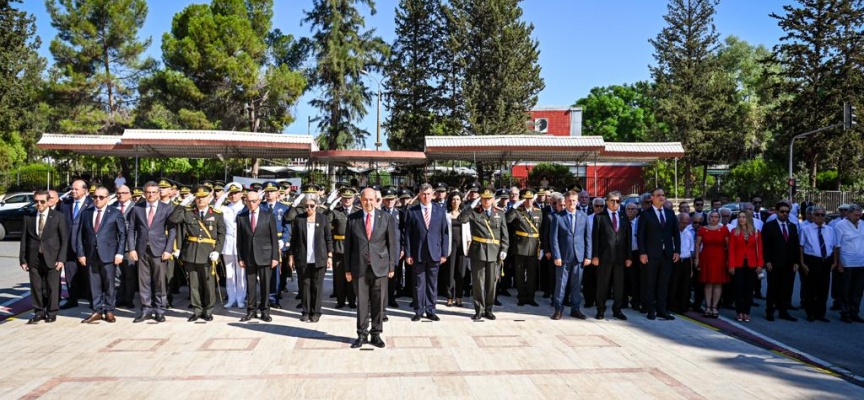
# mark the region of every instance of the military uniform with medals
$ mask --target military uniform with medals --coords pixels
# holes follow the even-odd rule
[[[348,282],[345,277],[346,267],[344,264],[344,242],[347,229],[348,215],[361,209],[353,204],[347,209],[340,203],[330,212],[329,217],[333,239],[333,281],[334,291],[336,298],[336,308],[342,308],[347,301],[351,309],[356,308],[356,296],[353,285]],[[353,199],[356,193],[354,189],[349,187],[344,187],[340,192],[340,196],[344,199]]]
[[[475,307],[475,315],[471,318],[477,321],[482,315],[491,320],[496,319],[492,311],[494,304],[497,283],[500,272],[500,261],[506,256],[509,244],[509,235],[504,213],[493,206],[487,211],[479,204],[476,208],[466,208],[460,213],[458,219],[460,223],[470,223],[471,241],[469,248],[468,256],[471,260],[473,288],[473,296]],[[481,199],[494,199],[494,191],[490,189],[485,189],[481,194]]]
[[[507,223],[512,235],[511,253],[514,258],[515,272],[515,281],[518,292],[517,296],[518,306],[529,304],[533,306],[538,306],[534,299],[538,265],[538,259],[541,247],[540,230],[543,215],[540,209],[533,207],[529,210],[522,204],[507,211],[506,216]],[[521,200],[534,199],[534,191],[530,189],[523,189],[520,194]]]

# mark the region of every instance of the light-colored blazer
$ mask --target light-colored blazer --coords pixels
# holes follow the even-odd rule
[[[464,256],[468,256],[468,252],[471,242],[470,223],[461,223],[461,242]],[[449,211],[445,213],[446,217],[447,225],[449,236],[452,237],[452,217]],[[447,257],[450,257],[450,253],[452,252],[452,249],[448,249]]]

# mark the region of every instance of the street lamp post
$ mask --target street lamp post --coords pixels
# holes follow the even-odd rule
[[[360,72],[368,76],[374,80],[378,84],[377,97],[377,112],[376,143],[375,141],[376,151],[379,150],[382,144],[381,133],[381,84],[380,80],[371,75],[367,70],[363,69]]]

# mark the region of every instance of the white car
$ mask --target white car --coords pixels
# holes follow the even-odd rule
[[[29,205],[33,200],[33,193],[20,192],[18,193],[13,193],[5,195],[0,202],[0,210],[5,210],[18,209],[25,206]]]

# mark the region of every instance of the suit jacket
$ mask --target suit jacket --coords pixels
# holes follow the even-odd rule
[[[762,234],[762,240],[764,253],[763,258],[766,264],[771,263],[773,267],[781,268],[786,267],[790,267],[798,262],[800,257],[799,248],[799,240],[798,227],[787,220],[786,226],[788,235],[788,240],[784,239],[779,220],[775,219],[763,225]]]
[[[334,247],[330,224],[326,215],[321,212],[316,212],[316,218],[314,236],[315,234],[314,242],[315,266],[318,268],[326,267],[327,253],[333,253]],[[294,257],[295,265],[306,266],[308,250],[307,246],[308,232],[307,220],[308,213],[294,219],[292,225],[291,247],[289,246]]]
[[[94,216],[97,212],[95,206],[91,206],[79,214],[80,219],[79,223],[80,231],[76,243],[76,249],[77,257],[86,257],[89,264],[97,260],[104,264],[113,263],[116,255],[124,256],[126,249],[126,224],[125,219],[118,208],[106,206],[103,212],[101,223],[98,232],[94,230]]]
[[[373,225],[371,238],[367,238],[365,228],[364,212],[362,209],[349,214],[344,249],[344,261],[346,266],[350,271],[354,280],[365,276],[366,266],[370,265],[376,277],[386,277],[389,272],[395,271],[395,266],[399,259],[398,246],[396,235],[397,225],[389,214],[377,210],[373,211]]]
[[[47,268],[54,268],[55,262],[65,262],[67,258],[69,241],[68,237],[69,233],[65,217],[60,211],[49,210],[43,230],[42,236],[37,235],[38,214],[31,214],[24,216],[19,252],[19,263],[34,267],[38,264],[40,248]]]
[[[550,235],[552,219],[556,211],[550,207],[552,206],[545,206],[543,209],[543,221],[541,227],[541,246],[544,253],[551,253],[551,239]]]
[[[588,216],[577,209],[575,213],[576,215],[575,228],[571,226],[569,211],[565,209],[560,212],[553,214],[552,222],[550,228],[550,235],[552,256],[553,260],[561,259],[564,265],[572,265],[577,263],[581,263],[585,260],[590,258],[593,244],[591,240],[591,234],[588,229]]]
[[[289,205],[276,201],[272,208],[269,203],[261,201],[259,208],[263,211],[269,212],[273,217],[275,219],[277,232],[277,240],[282,240],[286,245],[290,242],[291,230],[291,223],[287,216],[289,212]]]
[[[237,250],[238,260],[242,261],[248,266],[270,266],[273,260],[281,261],[281,250],[278,245],[278,236],[279,230],[273,214],[259,207],[255,231],[252,231],[249,208],[238,213],[236,218]]]
[[[147,202],[137,204],[131,209],[129,221],[129,229],[127,233],[127,248],[136,251],[139,257],[147,255],[154,257],[159,257],[164,253],[172,253],[174,241],[176,237],[176,230],[175,225],[167,221],[173,210],[173,206],[157,201],[157,207],[152,220],[152,225],[148,226],[147,207]],[[150,251],[146,252],[149,246]]]
[[[666,222],[664,227],[663,227],[653,206],[641,212],[637,229],[637,239],[640,255],[647,255],[649,259],[663,257],[672,258],[673,254],[680,253],[681,242],[680,237],[680,232],[678,228],[677,218],[673,211],[665,208],[661,208]]]
[[[617,221],[619,226],[616,232],[612,224],[612,219],[607,211],[594,214],[593,230],[592,235],[592,257],[599,258],[600,265],[623,265],[625,261],[631,259],[632,254],[631,249],[631,223],[625,214],[619,209],[617,213]]]
[[[743,266],[745,257],[749,268],[762,267],[764,264],[761,234],[757,231],[754,235],[752,235],[745,241],[742,233],[737,235],[734,231],[729,234],[729,248],[728,266],[731,268],[738,268]]]
[[[443,207],[437,206],[433,203],[428,207],[431,211],[429,228],[427,230],[421,205],[416,205],[409,208],[406,214],[405,229],[405,257],[412,257],[415,262],[439,262],[442,257],[446,257],[449,252],[450,243],[449,228]]]
[[[392,218],[394,218],[397,227],[396,232],[398,247],[398,251],[400,252],[404,249],[404,245],[403,241],[404,237],[403,233],[404,231],[405,210],[395,207],[391,210],[382,207],[382,211],[390,214]]]
[[[76,244],[80,230],[79,221],[84,210],[91,206],[94,203],[90,197],[85,197],[82,202],[78,212],[77,218],[73,218],[74,204],[74,199],[67,197],[64,201],[58,204],[58,205],[66,220],[66,226],[68,230],[68,234],[67,237],[69,241],[67,248],[68,253],[67,254],[66,260],[71,261],[75,260],[77,257],[77,253]]]

